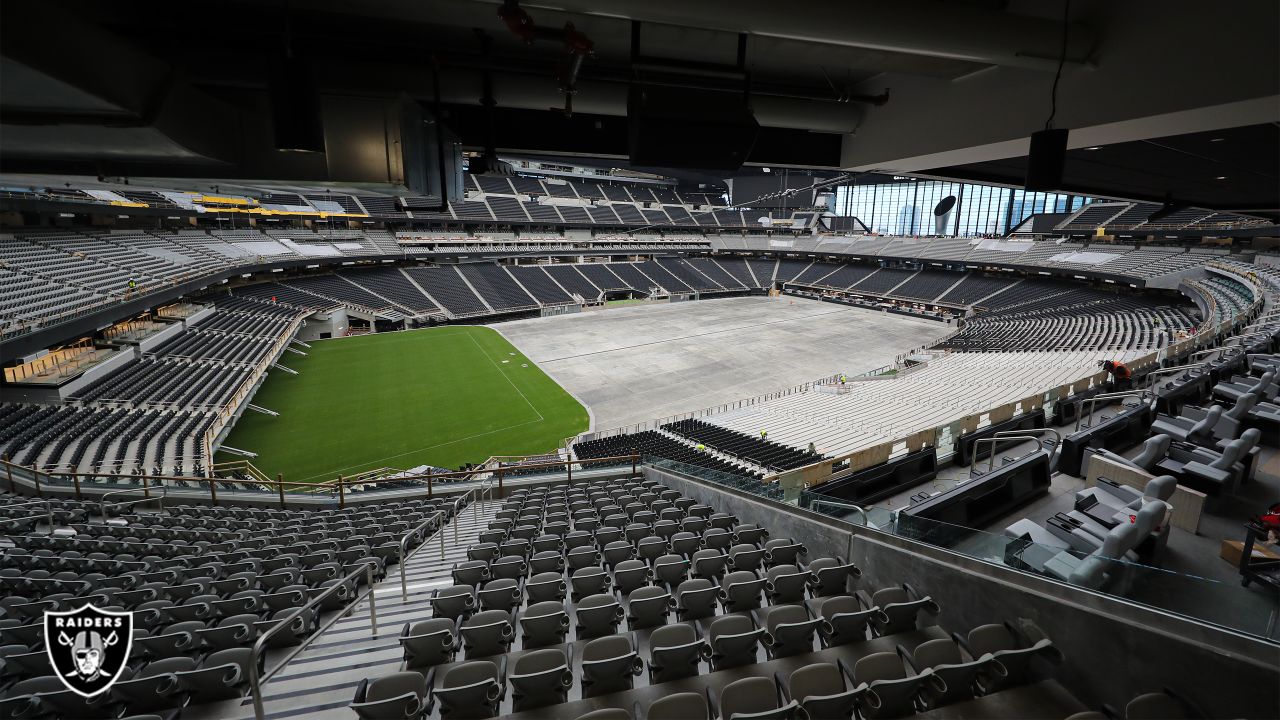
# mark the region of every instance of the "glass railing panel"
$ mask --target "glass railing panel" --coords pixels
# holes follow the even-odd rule
[[[654,467],[661,468],[720,485],[742,492],[778,502],[783,502],[783,489],[775,483],[765,483],[753,476],[728,472],[654,456],[644,456],[644,462]]]
[[[1131,555],[1120,558],[1110,558],[1068,547],[1066,543],[1044,544],[929,519],[909,516],[878,508],[868,508],[866,512],[868,527],[946,549],[969,557],[1093,590],[1172,613],[1262,637],[1277,639],[1276,617],[1280,609],[1274,592],[1259,588],[1244,588],[1235,580],[1219,580],[1144,564]],[[848,521],[847,512],[838,507],[841,501],[809,497],[809,508]]]

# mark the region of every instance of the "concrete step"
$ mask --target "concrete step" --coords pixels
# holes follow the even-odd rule
[[[366,599],[312,641],[263,686],[264,711],[268,718],[355,718],[346,708],[361,680],[399,671],[403,657],[398,640],[403,624],[431,617],[431,593],[437,588],[453,585],[451,571],[454,564],[466,560],[466,548],[475,543],[502,506],[500,501],[487,501],[471,505],[418,548],[405,564],[406,597],[402,597],[399,565],[389,566],[387,577],[375,585],[376,636],[371,628],[369,603]],[[189,720],[249,720],[255,716],[251,698],[191,708],[183,714]]]

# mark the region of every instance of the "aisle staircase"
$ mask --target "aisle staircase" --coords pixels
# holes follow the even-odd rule
[[[370,605],[364,601],[314,640],[263,686],[264,711],[267,718],[356,718],[347,708],[361,679],[397,672],[403,656],[397,639],[405,623],[430,618],[432,590],[453,585],[451,570],[454,563],[466,560],[466,548],[477,541],[501,507],[501,501],[491,500],[471,504],[443,528],[443,560],[441,554],[441,534],[434,535],[404,564],[407,601],[402,598],[399,565],[391,565],[385,578],[374,588],[377,637],[371,636]],[[255,714],[251,697],[206,705],[184,713],[184,720],[210,720],[217,719],[252,720]]]

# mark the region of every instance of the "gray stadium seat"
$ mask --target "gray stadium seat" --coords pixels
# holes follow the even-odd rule
[[[528,607],[519,619],[524,647],[529,648],[543,647],[563,643],[568,633],[570,625],[570,619],[562,602],[548,601],[536,603]]]
[[[908,715],[924,708],[922,693],[923,678],[917,675],[908,675],[899,656],[892,652],[881,652],[864,656],[853,665],[852,675],[861,693],[860,708],[863,716],[869,718],[887,718]]]
[[[575,604],[577,619],[577,637],[581,639],[594,638],[615,633],[618,626],[625,616],[625,611],[613,595],[601,593],[587,597]]]
[[[698,634],[694,626],[684,624],[675,624],[658,627],[649,637],[650,655],[649,672],[650,684],[696,676],[701,662],[710,661],[711,651],[709,646]]]
[[[813,651],[815,630],[822,620],[811,616],[805,605],[793,604],[768,607],[763,612],[763,624],[765,631],[763,642],[770,657],[783,657]]]
[[[574,678],[569,661],[564,651],[557,649],[542,649],[523,654],[512,663],[509,679],[512,689],[513,711],[519,712],[565,702],[569,689],[573,686]]]
[[[584,697],[591,697],[629,689],[633,686],[633,677],[641,674],[644,669],[643,661],[639,658],[633,639],[630,635],[613,635],[592,640],[585,645],[581,662],[583,676],[582,680]]]
[[[425,715],[428,686],[423,674],[412,671],[405,671],[373,679],[364,679],[357,688],[355,698],[349,706],[360,717],[369,720],[384,720],[388,718],[417,718]]]
[[[772,678],[751,677],[731,682],[723,688],[720,694],[720,719],[727,720],[782,720],[792,718],[799,707],[794,701],[784,702],[776,681]]]
[[[807,718],[853,718],[860,693],[846,683],[846,673],[840,665],[828,663],[814,663],[800,668],[791,673],[785,688],[789,698],[797,702]]]
[[[764,630],[757,627],[750,617],[742,615],[730,615],[717,618],[708,626],[707,640],[712,652],[711,663],[713,670],[718,670],[750,664],[756,661],[757,649]]]
[[[495,716],[505,693],[505,670],[506,660],[504,656],[498,664],[485,660],[464,662],[446,669],[438,685],[434,688],[433,696],[441,702],[440,712],[442,718],[476,720]]]

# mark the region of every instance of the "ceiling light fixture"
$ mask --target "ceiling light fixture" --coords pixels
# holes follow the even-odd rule
[[[1210,138],[1210,142],[1222,142],[1226,139],[1221,137],[1220,137]]]
[[[1085,150],[1092,151],[1096,151],[1101,149],[1101,146],[1091,146],[1093,147],[1088,147],[1084,148]]]
[[[1215,179],[1220,181],[1222,180],[1226,180],[1227,178],[1227,176],[1216,176],[1216,178]]]

